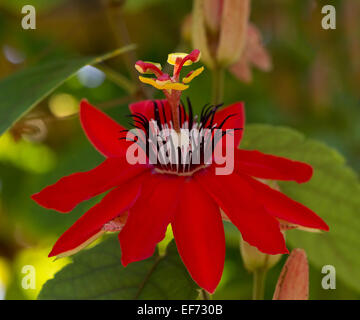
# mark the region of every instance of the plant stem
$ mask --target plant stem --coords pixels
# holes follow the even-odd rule
[[[216,65],[212,72],[212,103],[215,105],[220,103],[223,102],[224,88],[224,68],[217,66]]]
[[[201,289],[200,294],[200,299],[203,300],[212,300],[212,298],[210,294],[204,289]]]
[[[108,77],[111,80],[120,87],[124,89],[129,94],[134,94],[136,90],[136,86],[129,80],[124,76],[111,68],[103,64],[99,64],[98,66],[97,64],[97,68],[104,72]]]
[[[111,0],[103,0],[105,12],[108,19],[109,25],[114,37],[117,47],[122,47],[122,46],[131,44],[130,36],[128,31],[122,11],[122,6],[125,1]],[[146,99],[150,98],[149,94],[144,87],[141,82],[138,81],[138,74],[135,69],[134,66],[137,59],[136,55],[134,51],[128,51],[123,57],[130,74],[133,83],[137,84],[135,95],[140,99]]]
[[[266,275],[267,271],[266,268],[259,268],[255,270],[253,274],[253,300],[263,300],[264,298],[264,294]]]

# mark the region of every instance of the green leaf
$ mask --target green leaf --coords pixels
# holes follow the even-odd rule
[[[330,232],[317,234],[296,230],[287,232],[287,241],[291,246],[304,248],[308,255],[310,263],[317,267],[319,274],[323,265],[333,265],[336,269],[337,276],[343,280],[349,287],[360,292],[360,257],[357,251],[360,246],[360,218],[359,214],[360,202],[360,184],[356,173],[346,165],[345,159],[336,151],[319,142],[306,138],[301,134],[289,128],[262,125],[248,125],[241,148],[258,150],[264,152],[306,162],[312,165],[314,169],[314,175],[310,182],[303,184],[288,182],[279,183],[282,191],[292,198],[302,203],[312,209],[326,221],[330,228]]]
[[[66,266],[44,285],[37,299],[163,299],[194,299],[198,296],[197,287],[188,274],[178,254],[174,241],[170,243],[164,256],[160,257],[156,255],[143,261],[133,263],[124,268],[120,261],[121,257],[120,248],[117,237],[112,236],[93,248],[84,251],[75,256],[72,263]]]
[[[60,59],[38,65],[32,66],[21,70],[0,81],[0,135],[20,118],[34,107],[38,103],[45,98],[52,92],[62,84],[70,77],[74,75],[79,69],[87,65],[95,64],[123,53],[135,47],[131,45],[126,47],[119,49],[99,57],[85,57],[70,59]]]

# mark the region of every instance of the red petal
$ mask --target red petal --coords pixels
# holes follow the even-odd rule
[[[213,293],[221,279],[224,265],[225,253],[225,239],[223,226],[219,208],[213,200],[201,189],[199,185],[192,180],[185,183],[179,206],[172,224],[175,239],[179,253],[191,276],[198,285],[211,293]]]
[[[222,128],[223,129],[232,129],[237,128],[242,130],[238,130],[234,131],[234,144],[236,148],[239,145],[243,135],[243,131],[245,125],[245,121],[244,102],[238,102],[227,107],[223,109],[218,112],[216,112],[214,120],[214,124],[220,125],[227,117],[229,117],[226,121]]]
[[[275,217],[297,225],[312,228],[328,231],[329,229],[328,225],[315,213],[300,203],[293,200],[288,197],[282,193],[269,187],[269,186],[263,183],[257,181],[251,178],[244,178],[249,181],[256,192],[269,213]]]
[[[140,113],[141,114],[145,116],[148,120],[153,119],[154,119],[154,103],[158,104],[161,123],[168,123],[171,119],[171,110],[169,104],[167,100],[145,100],[143,101],[138,102],[131,104],[130,104],[129,108],[132,114]],[[163,109],[165,112],[166,121],[165,122],[164,116]]]
[[[288,180],[300,183],[306,182],[312,178],[313,170],[311,166],[305,163],[271,155],[262,153],[258,151],[241,150],[237,149],[235,152],[236,171],[255,177],[264,179],[281,180]]]
[[[130,210],[128,218],[126,223],[119,235],[119,239],[122,253],[122,263],[125,267],[129,263],[145,259],[153,255],[156,245],[164,238],[167,227],[170,222],[176,206],[178,193],[182,179],[177,177],[172,177],[156,174],[148,176],[143,187],[143,191],[140,198],[134,207]]]
[[[125,138],[126,134],[121,132],[126,129],[104,113],[91,105],[86,100],[82,100],[80,106],[80,118],[82,126],[88,138],[97,150],[105,156],[108,157],[119,157],[125,155],[128,147],[131,143],[125,140],[119,140],[120,136]]]
[[[126,189],[123,187],[119,187],[107,194],[102,200],[102,201],[93,207],[88,211],[79,219],[58,239],[48,257],[64,254],[66,252],[75,250],[89,239],[101,231],[103,225],[126,211],[134,204],[140,193],[140,180],[136,179],[131,183],[126,185]]]
[[[258,200],[256,195],[250,184],[239,176],[235,175],[229,175],[217,176],[211,171],[200,173],[195,177],[215,200],[232,222],[240,231],[244,240],[256,247],[261,251],[268,254],[273,254],[288,253],[283,236],[280,230],[279,222],[269,214],[265,210],[262,205]]]
[[[102,164],[89,171],[76,173],[70,175],[62,178],[56,183],[45,188],[37,194],[32,195],[32,199],[45,208],[52,209],[62,212],[69,212],[78,204],[83,201],[87,200],[112,188],[123,183],[141,173],[147,167],[136,165],[132,166],[128,165],[125,158],[110,158],[105,160]]]

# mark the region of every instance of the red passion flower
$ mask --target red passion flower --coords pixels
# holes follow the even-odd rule
[[[73,254],[107,231],[119,232],[118,236],[122,254],[121,260],[123,265],[148,258],[153,254],[157,244],[164,238],[167,227],[171,224],[178,251],[191,276],[198,285],[211,293],[215,290],[222,276],[225,256],[225,241],[222,217],[228,218],[240,231],[243,239],[263,252],[269,254],[288,253],[280,227],[281,223],[315,229],[328,230],[326,223],[311,210],[258,180],[264,179],[294,181],[301,183],[308,181],[313,173],[311,165],[259,152],[238,149],[243,133],[245,119],[243,104],[238,102],[219,111],[221,106],[205,106],[200,117],[194,117],[191,102],[178,104],[177,127],[173,123],[171,104],[168,100],[143,101],[129,105],[136,129],[144,133],[132,142],[123,137],[129,131],[83,99],[80,108],[80,122],[89,140],[106,159],[100,165],[89,171],[71,174],[31,197],[41,206],[63,212],[68,212],[81,202],[108,191],[101,201],[82,216],[58,239],[49,255],[61,257]],[[171,127],[186,128],[215,128],[225,133],[220,138],[226,137],[228,129],[233,136],[232,145],[225,144],[234,153],[234,169],[230,174],[220,175],[215,172],[222,165],[203,157],[196,163],[191,162],[191,152],[197,148],[204,152],[204,137],[190,137],[185,143],[188,149],[181,155],[189,160],[183,165],[172,161],[149,161],[152,155],[150,144],[151,133],[148,126],[153,120],[161,130]],[[137,144],[142,145],[147,162],[130,164],[127,155],[129,148]],[[175,149],[179,150],[185,145],[182,140]],[[216,144],[214,136],[210,135],[211,142]],[[157,160],[169,150],[164,153],[157,153]],[[154,136],[158,140],[164,137]]]

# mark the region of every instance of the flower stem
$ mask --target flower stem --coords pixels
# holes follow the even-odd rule
[[[263,300],[264,298],[264,294],[266,275],[267,271],[266,268],[259,268],[255,270],[253,274],[253,300]]]
[[[106,66],[106,65],[101,64],[97,66],[97,68],[104,72],[108,77],[111,80],[120,87],[127,91],[127,93],[132,94],[134,94],[136,90],[136,86],[129,80],[124,76],[111,68]]]
[[[200,299],[203,300],[212,300],[212,298],[210,294],[204,289],[201,289],[200,292]]]
[[[221,103],[223,101],[224,89],[224,68],[217,66],[216,65],[212,72],[212,103],[216,105],[217,104]]]
[[[108,21],[110,29],[113,35],[116,46],[120,48],[131,43],[130,37],[125,20],[123,16],[122,7],[125,1],[113,0],[103,0],[103,4]],[[135,51],[130,51],[125,53],[123,57],[124,59],[133,83],[137,84],[135,95],[140,99],[146,99],[150,98],[149,94],[143,86],[138,80],[138,76],[136,71],[134,65],[137,59]]]

